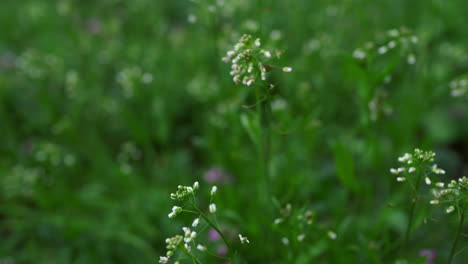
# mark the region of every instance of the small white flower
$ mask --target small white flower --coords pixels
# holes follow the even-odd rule
[[[210,213],[215,213],[217,209],[216,206],[217,205],[213,203],[209,205],[209,209]]]
[[[387,51],[388,50],[386,46],[382,46],[378,49],[378,53],[381,54],[385,54]]]
[[[197,22],[197,18],[194,14],[190,14],[188,17],[188,22],[192,24],[196,23]]]
[[[193,188],[193,189],[197,190],[199,187],[199,183],[197,180],[195,183],[194,181]]]
[[[274,220],[274,224],[276,225],[280,224],[283,220],[284,219],[278,218]]]
[[[405,177],[397,177],[397,181],[399,182],[403,182],[407,180],[406,179]]]
[[[392,49],[392,48],[396,47],[396,42],[394,41],[390,41],[388,44],[388,48]]]
[[[271,53],[268,51],[263,51],[263,55],[267,58],[271,58]]]
[[[432,200],[431,199],[430,204],[436,205],[437,204],[439,204],[439,200]]]
[[[454,206],[450,206],[446,209],[446,213],[448,214],[454,211],[455,210]]]
[[[189,236],[191,232],[190,228],[186,227],[182,227],[182,229],[185,235],[188,236]]]
[[[416,56],[415,58],[414,54],[410,54],[409,56],[408,54],[407,63],[411,65],[412,65],[416,63]]]
[[[187,251],[191,251],[191,249],[190,244],[189,246],[186,242],[184,245],[184,247],[185,247]]]
[[[411,155],[409,153],[405,153],[403,156],[398,158],[398,161],[401,162],[405,162],[411,159]]]
[[[442,182],[437,182],[435,185],[438,187],[443,188],[444,187],[444,183]]]
[[[410,167],[408,171],[410,173],[414,172],[415,170],[416,172],[416,168],[414,167]]]
[[[391,168],[390,171],[390,173],[394,174],[398,174],[399,173],[397,169],[393,168]]]
[[[174,218],[175,216],[176,215],[172,212],[168,214],[169,219],[170,218]]]
[[[431,180],[427,177],[425,177],[425,182],[428,186],[429,185],[431,184]]]
[[[305,239],[305,234],[300,234],[301,235],[298,235],[297,239],[300,243],[301,242]]]
[[[289,239],[285,237],[284,236],[281,240],[284,245],[289,245]]]
[[[330,239],[335,240],[337,238],[337,234],[334,232],[330,230],[327,234]]]
[[[355,58],[361,60],[365,58],[366,57],[366,53],[360,49],[356,49],[355,51],[354,49],[353,56]]]
[[[217,186],[213,186],[211,190],[211,196],[215,195],[217,191]]]
[[[163,264],[168,263],[169,259],[168,257],[160,257],[159,262],[159,263]]]
[[[193,227],[194,227],[198,226],[199,222],[199,218],[197,218],[193,221],[192,226]]]
[[[259,47],[261,44],[260,40],[261,39],[257,38],[254,43],[255,45],[255,46]]]
[[[198,250],[203,252],[207,250],[208,249],[204,246],[200,244],[198,244],[197,247]]]
[[[291,72],[292,70],[292,68],[290,67],[283,67],[282,71],[283,69],[283,72]]]
[[[239,236],[240,241],[242,244],[246,243],[250,243],[250,242],[247,237],[243,237],[240,233],[238,236]]]

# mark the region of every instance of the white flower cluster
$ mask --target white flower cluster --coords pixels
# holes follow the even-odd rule
[[[459,206],[466,207],[468,204],[468,179],[465,175],[464,177],[458,179],[458,181],[452,180],[448,185],[447,183],[447,188],[444,188],[445,183],[438,183],[435,185],[439,188],[433,190],[433,194],[435,199],[430,201],[430,204],[436,205],[440,203],[445,203],[449,205],[445,208],[446,213],[450,213],[456,210]]]
[[[387,32],[386,37],[382,44],[377,45],[372,42],[366,43],[364,47],[353,50],[352,56],[358,60],[363,60],[370,56],[377,55],[381,55],[385,54],[399,46],[402,46],[411,49],[413,45],[418,44],[418,38],[415,36],[410,34],[409,30],[405,28],[399,29],[392,29]],[[416,64],[416,58],[413,53],[409,53],[407,56],[407,64]]]
[[[431,151],[424,151],[416,148],[412,154],[406,153],[402,156],[398,158],[398,162],[403,163],[403,166],[396,168],[391,168],[389,172],[397,176],[396,180],[399,182],[403,182],[407,180],[407,176],[419,170],[424,170],[418,172],[421,173],[427,170],[434,174],[445,174],[444,170],[437,167],[437,164],[432,164],[433,160],[434,162],[435,153]],[[424,180],[427,185],[431,185],[432,181],[426,174]]]
[[[334,232],[326,228],[326,226],[321,224],[315,224],[315,213],[310,210],[301,209],[301,208],[296,209],[291,206],[291,204],[287,204],[284,208],[280,210],[281,217],[277,218],[273,221],[273,229],[278,231],[283,235],[288,233],[288,237],[282,236],[281,239],[281,243],[285,245],[289,245],[291,241],[303,242],[309,234],[321,233],[328,238],[333,240],[337,238],[337,234]]]
[[[226,63],[231,63],[231,70],[230,75],[233,76],[233,82],[236,84],[242,84],[250,86],[260,79],[262,81],[266,81],[268,71],[272,70],[272,67],[264,63],[273,57],[272,56],[271,52],[260,47],[261,43],[260,39],[255,39],[250,35],[244,34],[240,39],[238,43],[235,45],[233,50],[229,50],[222,59]],[[289,67],[282,67],[283,72],[291,72],[293,68]]]
[[[170,196],[171,199],[176,200],[182,201],[186,199],[191,195],[194,195],[196,190],[199,188],[199,184],[200,183],[196,182],[192,185],[194,186],[183,186],[179,185],[176,193],[171,193]]]
[[[168,263],[169,259],[174,255],[174,253],[182,243],[182,242],[184,238],[180,235],[176,235],[176,236],[169,238],[168,238],[165,240],[166,244],[166,249],[169,251],[167,251],[165,256],[161,256],[159,262],[163,264]]]
[[[178,186],[178,190],[170,195],[171,199],[184,202],[184,206],[173,206],[171,211],[168,215],[169,218],[173,218],[184,211],[183,207],[190,206],[192,207],[185,211],[190,212],[195,212],[199,215],[192,221],[191,228],[187,227],[182,227],[183,235],[177,235],[171,238],[166,239],[167,248],[168,250],[165,256],[161,256],[158,263],[168,263],[169,259],[173,256],[178,249],[183,249],[183,251],[187,253],[192,250],[192,246],[196,245],[196,249],[203,252],[207,251],[207,247],[203,245],[194,243],[198,233],[190,228],[195,229],[200,224],[201,218],[205,220],[208,225],[218,230],[217,225],[213,222],[200,210],[196,204],[195,193],[200,187],[199,183],[195,182],[192,186]],[[216,213],[217,208],[216,205],[213,201],[218,190],[217,186],[212,186],[210,193],[210,200],[208,209],[210,213]],[[248,239],[245,237],[241,237],[241,242],[249,243]],[[206,230],[206,225],[201,231]]]
[[[468,78],[462,78],[460,79],[451,81],[449,86],[450,86],[451,91],[451,95],[454,97],[461,97],[468,94]]]

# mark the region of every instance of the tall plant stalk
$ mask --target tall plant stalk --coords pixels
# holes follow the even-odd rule
[[[414,217],[416,209],[416,204],[419,198],[418,195],[419,190],[421,183],[422,174],[423,174],[422,168],[421,166],[418,170],[418,174],[416,182],[416,185],[413,191],[414,191],[413,197],[411,203],[412,201],[411,207],[409,213],[409,218],[405,234],[403,248],[407,248],[408,245],[412,227],[414,222]]]
[[[455,255],[455,251],[460,237],[462,232],[465,218],[465,211],[463,206],[460,211],[461,211],[459,219],[459,224],[457,229],[456,236],[452,245],[448,261],[447,260],[447,264],[451,264]]]

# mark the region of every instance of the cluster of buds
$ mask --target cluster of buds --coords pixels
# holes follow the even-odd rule
[[[196,182],[192,185],[194,186],[185,186],[179,185],[176,193],[171,193],[170,196],[171,199],[176,200],[182,201],[186,199],[191,195],[194,195],[196,190],[199,188],[199,184],[200,183]]]
[[[303,242],[309,234],[321,233],[327,236],[332,240],[336,239],[337,235],[326,227],[320,224],[314,224],[316,215],[312,210],[305,209],[301,209],[293,210],[291,204],[287,204],[284,208],[280,210],[280,217],[275,219],[273,222],[273,229],[277,231],[282,235],[281,242],[285,245],[289,245],[292,241]]]
[[[182,229],[184,233],[184,239],[185,245],[184,245],[187,250],[190,251],[191,249],[190,245],[188,244],[191,242],[196,238],[197,234],[196,232],[191,230],[191,229],[187,227],[183,227]]]
[[[182,243],[183,241],[183,237],[180,235],[176,235],[176,236],[169,238],[165,239],[167,252],[165,256],[161,256],[159,262],[163,264],[168,263],[169,259],[174,255],[174,253],[179,247]]]
[[[436,205],[442,203],[448,204],[445,210],[447,214],[455,211],[455,209],[461,206],[465,207],[468,203],[468,179],[465,175],[464,177],[458,179],[458,181],[453,180],[448,184],[446,188],[444,188],[445,183],[438,183],[435,185],[439,188],[433,190],[433,194],[435,199],[430,201],[430,204]]]
[[[431,151],[424,151],[416,148],[412,154],[406,153],[402,156],[398,158],[398,161],[404,164],[400,167],[396,168],[391,168],[390,171],[392,174],[397,175],[396,181],[403,182],[407,180],[407,178],[405,175],[413,174],[419,170],[419,173],[428,172],[435,174],[445,174],[444,170],[437,167],[437,164],[433,164],[435,153]],[[431,185],[432,182],[426,173],[425,182],[427,185]]]
[[[399,46],[401,46],[410,50],[413,48],[412,46],[418,43],[418,38],[412,34],[409,30],[405,28],[399,29],[392,29],[387,32],[383,41],[378,45],[372,42],[369,42],[364,45],[364,47],[356,49],[353,53],[353,57],[358,60],[363,60],[370,56],[377,55],[381,55],[385,54]],[[416,56],[412,53],[407,54],[407,64],[416,64]]]
[[[462,78],[460,79],[451,81],[449,86],[450,86],[451,91],[451,95],[454,97],[461,97],[468,94],[468,78]]]
[[[183,209],[182,208],[177,206],[173,206],[172,209],[171,213],[168,214],[169,219],[170,218],[173,218],[177,216],[180,212],[182,212]]]
[[[214,222],[202,212],[196,204],[195,193],[200,187],[198,182],[196,182],[191,186],[178,186],[178,190],[170,195],[171,199],[183,202],[183,206],[173,206],[171,211],[168,215],[169,218],[173,218],[184,211],[197,214],[197,217],[192,221],[191,228],[187,227],[182,227],[183,234],[174,236],[174,237],[166,239],[167,249],[168,250],[165,256],[161,256],[158,263],[168,263],[169,259],[176,254],[177,250],[179,250],[183,252],[193,259],[195,258],[191,247],[196,245],[196,249],[202,252],[208,251],[207,247],[201,244],[196,244],[195,240],[199,235],[196,231],[192,230],[198,227],[202,219],[208,225],[200,229],[200,233],[209,226],[220,232],[218,227],[215,220]],[[218,190],[217,186],[212,186],[210,192],[210,200],[208,209],[210,213],[215,213],[217,209],[214,200]],[[249,243],[248,239],[240,236],[241,242],[244,243]],[[189,207],[188,210],[184,210],[184,207]],[[218,233],[223,237],[222,233]],[[227,244],[226,239],[225,242]]]
[[[250,35],[244,34],[240,39],[238,43],[235,45],[233,50],[229,50],[222,59],[226,63],[231,63],[231,70],[230,74],[233,78],[233,82],[236,84],[242,84],[250,86],[260,79],[262,81],[266,81],[267,77],[267,72],[271,71],[272,66],[266,64],[267,61],[272,58],[271,52],[261,48],[261,42],[259,38],[255,39]],[[283,72],[291,72],[293,68],[289,67],[283,67]]]

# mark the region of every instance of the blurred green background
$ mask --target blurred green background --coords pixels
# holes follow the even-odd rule
[[[393,260],[386,250],[402,235],[407,220],[404,193],[389,172],[400,155],[417,147],[434,150],[438,155],[436,161],[447,171],[446,180],[466,175],[468,158],[468,108],[466,98],[451,98],[449,82],[468,73],[467,1],[461,0],[326,1],[178,0],[119,0],[73,1],[1,0],[0,9],[0,263],[157,263],[157,258],[164,253],[164,239],[177,233],[187,220],[166,218],[172,205],[168,195],[180,184],[191,185],[196,179],[204,186],[214,178],[220,188],[218,198],[219,220],[226,226],[247,235],[253,243],[237,248],[246,263],[388,263]],[[275,87],[272,159],[272,191],[280,206],[290,203],[296,208],[312,208],[324,226],[338,232],[338,239],[332,242],[321,236],[305,241],[301,246],[283,245],[280,234],[265,234],[276,216],[265,214],[256,199],[259,179],[258,154],[241,124],[241,115],[251,113],[241,105],[253,104],[252,89],[232,84],[229,65],[220,60],[244,32],[261,38],[266,47],[285,51],[280,63],[294,68],[289,74],[271,73]],[[411,249],[415,257],[422,248],[433,248],[439,262],[447,258],[457,219],[436,214],[414,234]],[[382,43],[389,29],[407,27],[420,41],[409,50],[398,48],[381,57],[377,55],[365,67],[352,57],[353,51],[369,42]],[[416,63],[410,66],[406,60],[409,53],[416,55]],[[468,258],[464,250],[456,258],[460,264]],[[468,246],[465,237],[459,249]],[[229,180],[219,183],[219,175]],[[206,263],[221,263],[207,258]]]

